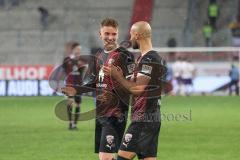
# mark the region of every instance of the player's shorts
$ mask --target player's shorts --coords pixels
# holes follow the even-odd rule
[[[183,83],[183,81],[181,77],[176,77],[177,84],[179,85]]]
[[[81,104],[82,98],[81,96],[80,96],[74,96],[74,99],[75,103],[79,104],[80,102]]]
[[[188,85],[192,85],[193,83],[191,78],[189,78],[181,80],[183,81],[183,84]]]
[[[67,96],[68,99],[74,100],[75,103],[80,104],[82,101],[82,96],[80,95],[76,95],[78,96]]]
[[[126,120],[120,119],[116,117],[101,117],[97,119],[96,119],[95,138],[95,153],[103,152],[110,153],[117,153],[118,150],[124,133],[126,125]]]
[[[157,157],[158,139],[160,131],[161,123],[162,122],[132,122],[128,128],[123,138],[120,146],[120,150],[125,151],[133,152],[137,154],[139,159],[141,159],[149,157]]]

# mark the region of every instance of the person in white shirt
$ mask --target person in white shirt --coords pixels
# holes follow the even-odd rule
[[[182,92],[182,74],[183,66],[183,62],[181,57],[179,57],[175,63],[173,63],[172,67],[173,75],[173,79],[174,87],[173,92],[178,95],[179,94],[183,93]]]
[[[192,64],[190,60],[186,60],[188,61],[183,61],[182,66],[182,74],[181,74],[183,85],[183,95],[185,95],[189,96],[193,91],[193,78],[194,78],[196,73],[196,69],[194,65]]]

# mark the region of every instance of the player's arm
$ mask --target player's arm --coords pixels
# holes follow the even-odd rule
[[[148,84],[150,80],[150,77],[142,74],[138,74],[137,77],[136,82],[133,82],[125,79],[125,77],[123,75],[122,71],[119,67],[112,65],[108,66],[104,66],[103,70],[105,74],[110,75],[115,79],[125,88],[131,93],[134,95],[140,95],[144,92],[146,87]]]
[[[95,88],[89,87],[84,85],[82,86],[70,86],[62,87],[61,90],[62,93],[68,96],[73,96],[80,95],[84,93],[95,91]]]
[[[73,87],[62,87],[61,90],[62,93],[68,96],[72,97],[77,95],[77,90]]]

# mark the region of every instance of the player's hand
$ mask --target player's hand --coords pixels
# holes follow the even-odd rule
[[[77,93],[76,89],[72,87],[63,87],[62,89],[61,87],[61,92],[66,95],[69,96],[75,96]]]
[[[116,95],[115,95],[109,91],[105,91],[105,92],[97,96],[97,101],[100,102],[100,105],[105,106],[114,106],[118,103],[118,99],[117,99]]]
[[[103,71],[105,75],[109,75],[115,78],[116,79],[121,78],[123,76],[123,72],[121,68],[118,66],[116,66],[111,64],[107,66],[103,66]]]

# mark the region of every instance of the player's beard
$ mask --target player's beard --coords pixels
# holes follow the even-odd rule
[[[105,44],[104,49],[107,51],[109,51],[113,50],[117,48],[117,44],[115,42],[113,43],[109,43]]]
[[[135,40],[131,40],[133,50],[134,49],[139,49],[140,48],[138,42]]]
[[[117,48],[117,44],[115,39],[113,40],[105,39],[105,43],[106,42],[104,46],[104,48],[106,51],[110,51],[116,49]]]

